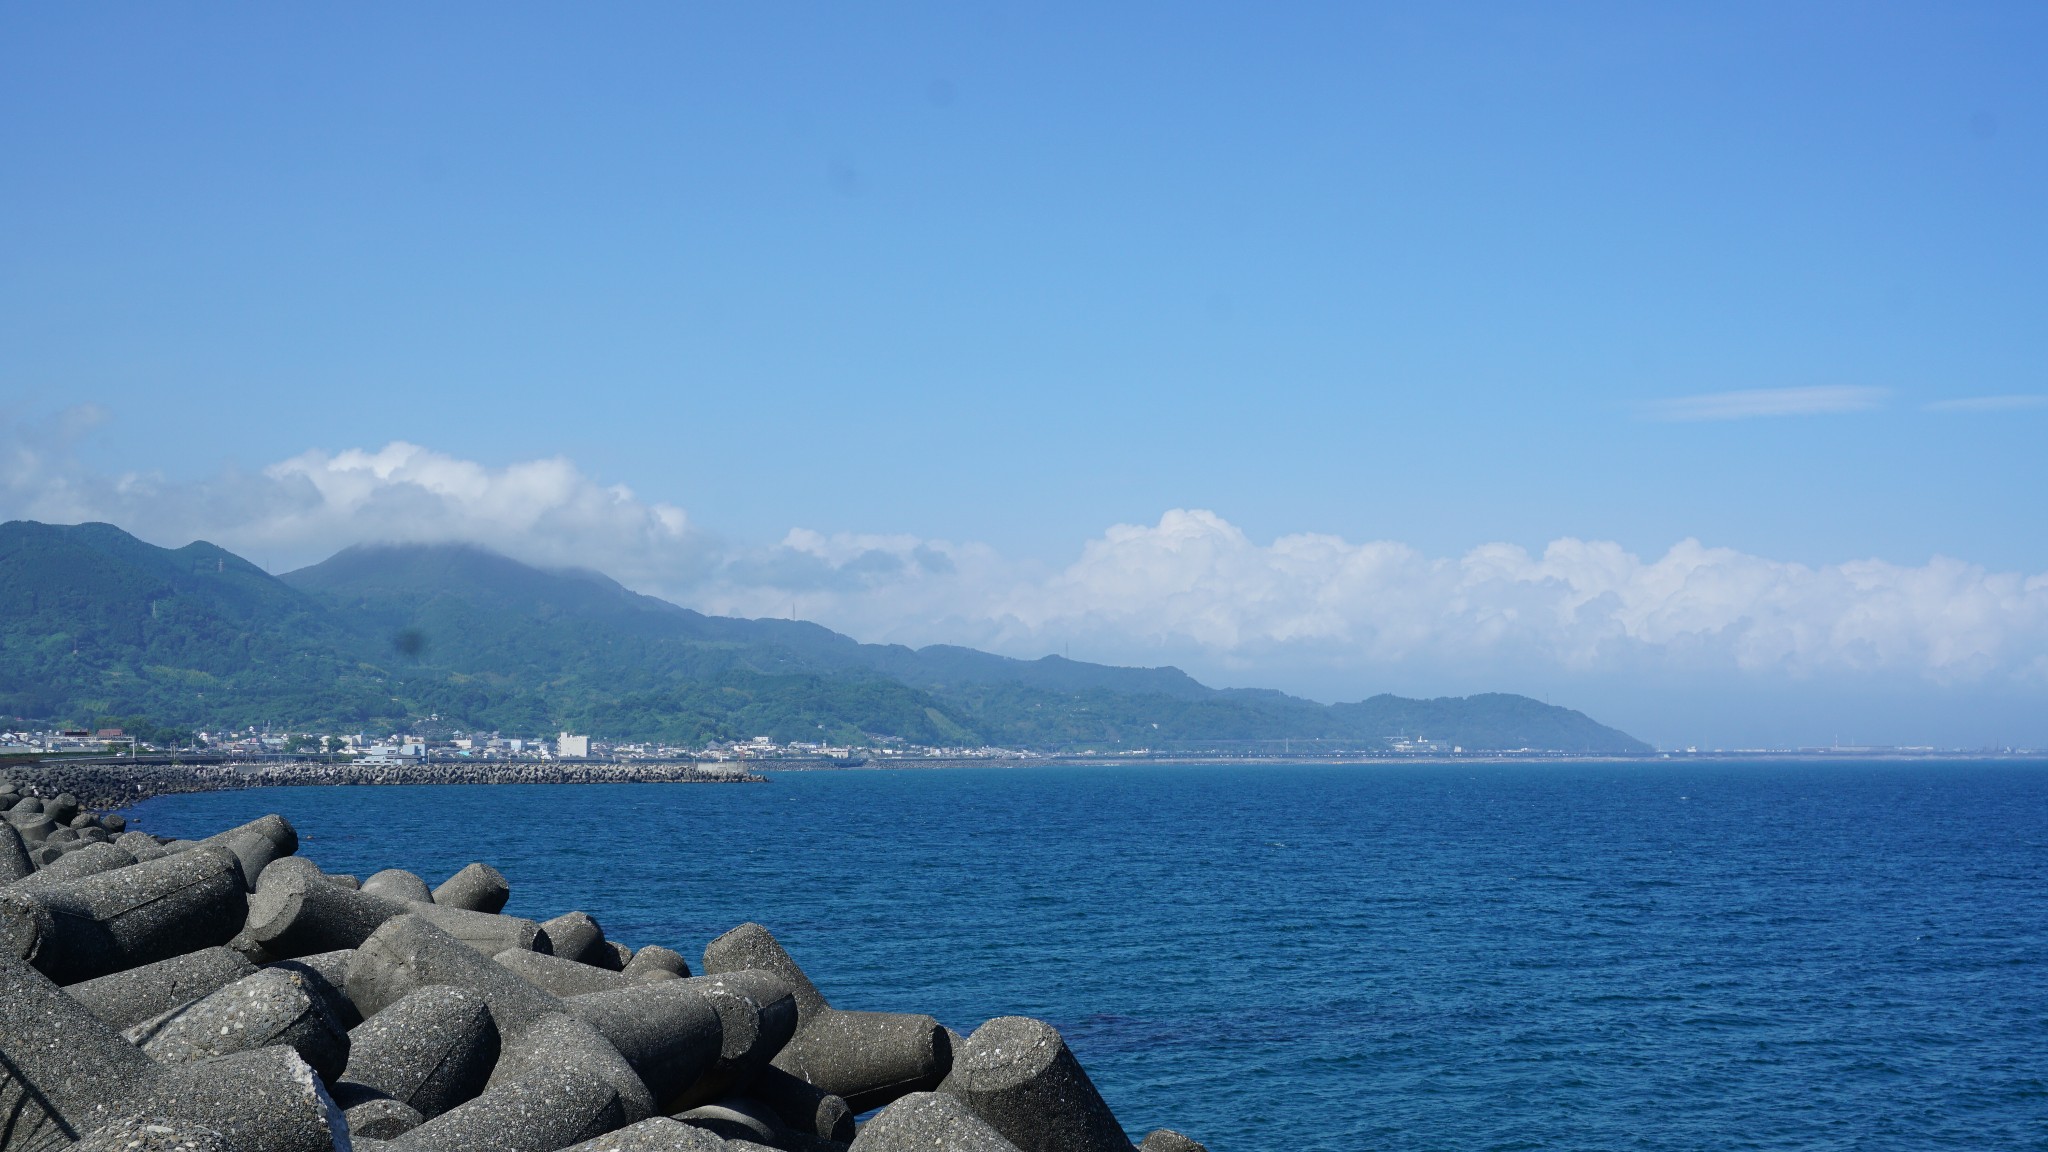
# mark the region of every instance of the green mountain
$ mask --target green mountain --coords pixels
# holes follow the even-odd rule
[[[119,718],[165,727],[242,726],[387,731],[429,723],[528,734],[570,729],[612,738],[692,743],[755,736],[861,743],[880,737],[929,744],[985,743],[1035,748],[1252,747],[1300,742],[1373,749],[1396,737],[1437,740],[1471,749],[1530,748],[1578,752],[1644,753],[1648,747],[1577,712],[1512,695],[1414,701],[1386,695],[1331,707],[1269,691],[1210,689],[1175,668],[1117,668],[1050,657],[1024,662],[956,646],[865,645],[812,623],[710,617],[630,590],[593,571],[543,571],[478,548],[455,545],[359,547],[278,578],[208,543],[161,550],[104,523],[64,526],[15,521],[0,526],[0,715],[90,723]]]

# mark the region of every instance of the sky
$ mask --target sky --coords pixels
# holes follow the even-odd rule
[[[2048,114],[2048,9],[2029,4],[893,5],[158,5],[10,5],[0,10],[0,517],[110,521],[166,546],[205,537],[281,572],[366,540],[468,539],[544,565],[583,565],[705,611],[810,617],[862,639],[1183,667],[1211,684],[1277,687],[1325,700],[1514,690],[1575,707],[1666,747],[1855,743],[2048,745]]]

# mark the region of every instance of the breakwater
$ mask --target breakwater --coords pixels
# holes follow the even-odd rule
[[[474,861],[437,886],[402,868],[360,877],[327,872],[301,854],[293,825],[275,814],[198,840],[166,840],[12,780],[0,786],[0,1030],[1,1150],[296,1152],[353,1148],[405,1152],[689,1152],[1130,1151],[1132,1144],[1056,1030],[1037,1019],[999,1016],[963,1037],[924,1015],[866,1012],[828,1000],[765,926],[743,923],[708,943],[696,974],[681,951],[653,942],[636,948],[610,939],[594,917],[575,909],[542,921],[503,914],[512,886],[496,868]],[[1162,1129],[1144,1138],[1143,1152],[1191,1152],[1201,1145]]]
[[[111,759],[47,760],[8,767],[5,776],[36,796],[72,795],[86,809],[119,809],[153,796],[277,786],[664,783],[764,783],[767,778],[733,765],[662,761],[591,762],[569,761],[433,761],[405,764],[328,760],[279,760],[243,761],[208,758],[189,761],[159,759],[139,761]]]

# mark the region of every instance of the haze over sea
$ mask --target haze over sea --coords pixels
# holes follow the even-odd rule
[[[294,821],[305,853],[335,872],[405,867],[437,881],[473,858],[495,863],[512,879],[514,914],[587,910],[625,943],[667,943],[695,959],[708,939],[747,919],[768,924],[840,1007],[929,1012],[962,1033],[1000,1013],[1036,1015],[1056,1023],[1132,1134],[1172,1125],[1218,1150],[2048,1148],[2048,763],[1689,763],[970,769],[780,773],[766,787],[570,786],[303,788],[161,797],[138,806],[141,825],[162,835],[198,835],[270,810]]]

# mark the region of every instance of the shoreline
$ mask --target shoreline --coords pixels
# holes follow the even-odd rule
[[[1352,767],[1526,765],[1835,764],[1996,763],[2048,765],[2048,753],[2032,752],[1853,751],[1662,753],[1643,755],[1520,753],[1394,756],[1173,754],[870,758],[859,766],[825,763],[812,759],[721,761],[429,761],[416,764],[367,764],[312,759],[186,761],[176,757],[55,759],[4,765],[4,773],[40,795],[72,794],[90,810],[115,811],[157,796],[270,787],[634,783],[685,784],[767,783],[765,772],[864,771],[1054,767],[1116,768],[1125,766],[1256,767],[1320,765]]]

